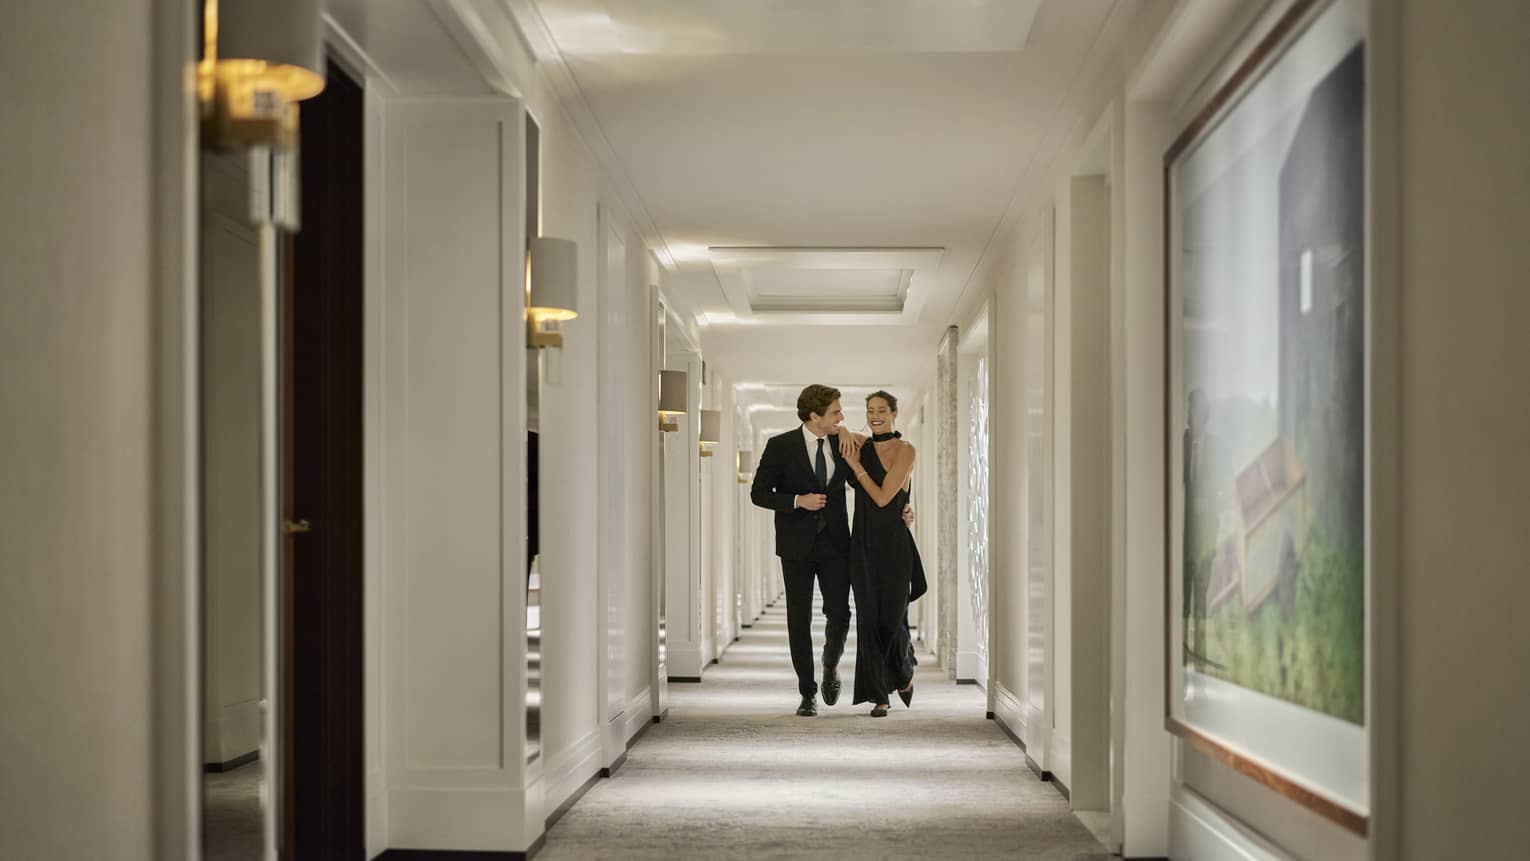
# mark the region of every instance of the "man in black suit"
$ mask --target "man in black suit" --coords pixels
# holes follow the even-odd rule
[[[835,705],[841,688],[837,670],[851,621],[848,563],[850,535],[846,501],[846,478],[853,473],[840,454],[836,430],[843,419],[839,390],[817,384],[806,387],[798,397],[797,410],[802,426],[769,439],[756,467],[750,496],[755,505],[775,511],[776,548],[784,575],[790,648],[802,700],[796,714],[815,717],[818,686],[815,681],[811,627],[813,582],[816,575],[826,620],[826,639],[822,655],[824,703]],[[905,522],[912,523],[912,511],[905,507]]]

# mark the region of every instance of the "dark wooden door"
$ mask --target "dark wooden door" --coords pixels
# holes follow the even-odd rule
[[[331,62],[325,92],[302,105],[301,184],[301,232],[287,240],[282,292],[283,488],[282,750],[284,767],[281,842],[282,859],[361,859],[364,853],[363,674],[363,427],[362,423],[363,199],[363,89]]]

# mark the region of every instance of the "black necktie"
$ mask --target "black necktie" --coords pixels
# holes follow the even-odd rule
[[[820,489],[826,489],[828,477],[827,468],[824,453],[824,448],[825,439],[821,438],[817,440],[818,446],[815,461],[815,473]]]

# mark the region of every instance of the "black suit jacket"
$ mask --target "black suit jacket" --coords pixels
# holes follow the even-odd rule
[[[768,441],[756,467],[750,496],[755,505],[775,511],[776,554],[786,560],[810,560],[822,525],[822,531],[833,550],[840,556],[848,556],[850,536],[846,498],[846,478],[851,471],[839,452],[837,436],[829,436],[825,441],[826,457],[834,458],[835,470],[826,487],[820,487],[799,426]],[[814,512],[794,508],[795,497],[807,493],[824,493],[828,501],[822,510]]]

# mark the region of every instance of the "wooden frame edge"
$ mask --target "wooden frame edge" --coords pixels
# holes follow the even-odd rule
[[[1207,735],[1173,718],[1167,718],[1165,729],[1183,739],[1192,747],[1224,766],[1259,783],[1274,792],[1320,815],[1362,838],[1367,837],[1369,830],[1369,817],[1356,812],[1308,788],[1281,774],[1231,750]]]

